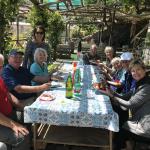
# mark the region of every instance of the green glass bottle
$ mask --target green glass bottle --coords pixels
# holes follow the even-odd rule
[[[78,69],[76,69],[74,77],[74,95],[76,96],[80,96],[81,94],[81,75],[79,67]]]
[[[66,98],[70,98],[69,99],[73,97],[73,83],[71,74],[70,72],[66,81]]]

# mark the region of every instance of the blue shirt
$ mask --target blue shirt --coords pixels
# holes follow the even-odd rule
[[[122,93],[125,94],[129,92],[134,91],[136,86],[136,82],[133,78],[130,72],[128,71],[126,71],[124,75],[121,79],[120,81],[123,87]]]
[[[30,72],[35,75],[38,76],[48,76],[48,71],[46,62],[45,64],[44,62],[42,66],[41,66],[37,63],[36,62],[32,64],[30,68]],[[32,80],[32,85],[40,85],[40,83],[34,82]]]
[[[120,69],[116,71],[113,75],[113,81],[116,81],[117,79],[119,82],[124,75],[125,71],[124,69]]]
[[[125,72],[125,70],[121,68],[122,69],[120,69],[115,72],[114,72],[113,76],[113,80],[112,81],[116,82],[120,82],[121,78],[124,76]],[[114,91],[119,92],[117,93],[121,93],[122,89],[122,87],[120,87],[110,86],[110,88]]]
[[[19,93],[14,90],[14,88],[18,85],[24,85],[31,86],[31,81],[35,76],[32,74],[26,69],[22,67],[21,67],[18,69],[17,70],[10,65],[8,65],[10,64],[6,65],[6,68],[5,66],[2,73],[2,77],[10,92],[20,100],[29,98],[36,95],[34,94],[36,93]]]

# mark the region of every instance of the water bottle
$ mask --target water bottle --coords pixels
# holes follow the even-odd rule
[[[71,98],[73,97],[73,85],[71,73],[70,72],[66,81],[66,98],[70,99]]]
[[[81,94],[81,75],[80,70],[78,67],[75,72],[74,79],[74,95],[76,96],[80,96]]]

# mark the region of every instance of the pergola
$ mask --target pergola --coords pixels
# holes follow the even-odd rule
[[[146,9],[142,9],[144,10],[144,14],[133,15],[132,13],[126,13],[126,12],[121,10],[123,6],[122,5],[120,2],[117,2],[113,4],[107,4],[106,0],[96,0],[94,4],[86,4],[86,0],[48,0],[42,1],[44,0],[30,0],[33,4],[39,7],[43,8],[47,8],[51,11],[55,11],[55,10],[59,11],[62,15],[67,16],[74,16],[91,17],[95,17],[98,19],[105,19],[106,16],[106,21],[111,19],[107,19],[108,18],[113,16],[115,12],[115,17],[116,19],[121,17],[125,17],[123,18],[126,19],[130,21],[132,20],[137,21],[139,21],[143,19],[149,19],[150,17],[150,3],[146,5],[142,6]]]
[[[144,27],[137,33],[134,32],[136,28],[136,24],[141,21],[148,20],[150,19],[150,4],[146,5],[147,6],[142,6],[142,10],[144,7],[145,9],[144,13],[138,14],[126,13],[128,12],[122,11],[123,7],[121,3],[115,3],[111,5],[107,4],[106,0],[99,0],[95,1],[95,4],[86,4],[86,1],[82,0],[30,0],[30,2],[38,7],[43,9],[47,9],[50,11],[56,11],[61,12],[59,13],[67,18],[72,17],[74,17],[74,20],[70,20],[66,22],[66,28],[73,24],[77,23],[76,18],[84,17],[85,18],[91,18],[89,22],[80,22],[86,24],[90,24],[91,23],[96,24],[103,25],[109,29],[110,35],[111,33],[113,24],[120,21],[124,22],[128,22],[132,24],[131,29],[131,33],[129,34],[133,37],[131,41],[134,42],[138,37],[141,33],[147,29],[148,25]],[[28,12],[28,8],[27,10],[20,9],[20,15],[24,14]],[[67,37],[69,33],[66,32]]]

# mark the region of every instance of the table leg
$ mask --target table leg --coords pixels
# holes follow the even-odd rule
[[[109,140],[110,150],[112,150],[112,131],[109,131]]]
[[[35,122],[33,125],[33,138],[34,146],[34,150],[37,150],[36,145],[36,138],[37,134],[36,136],[37,132],[37,126]]]

